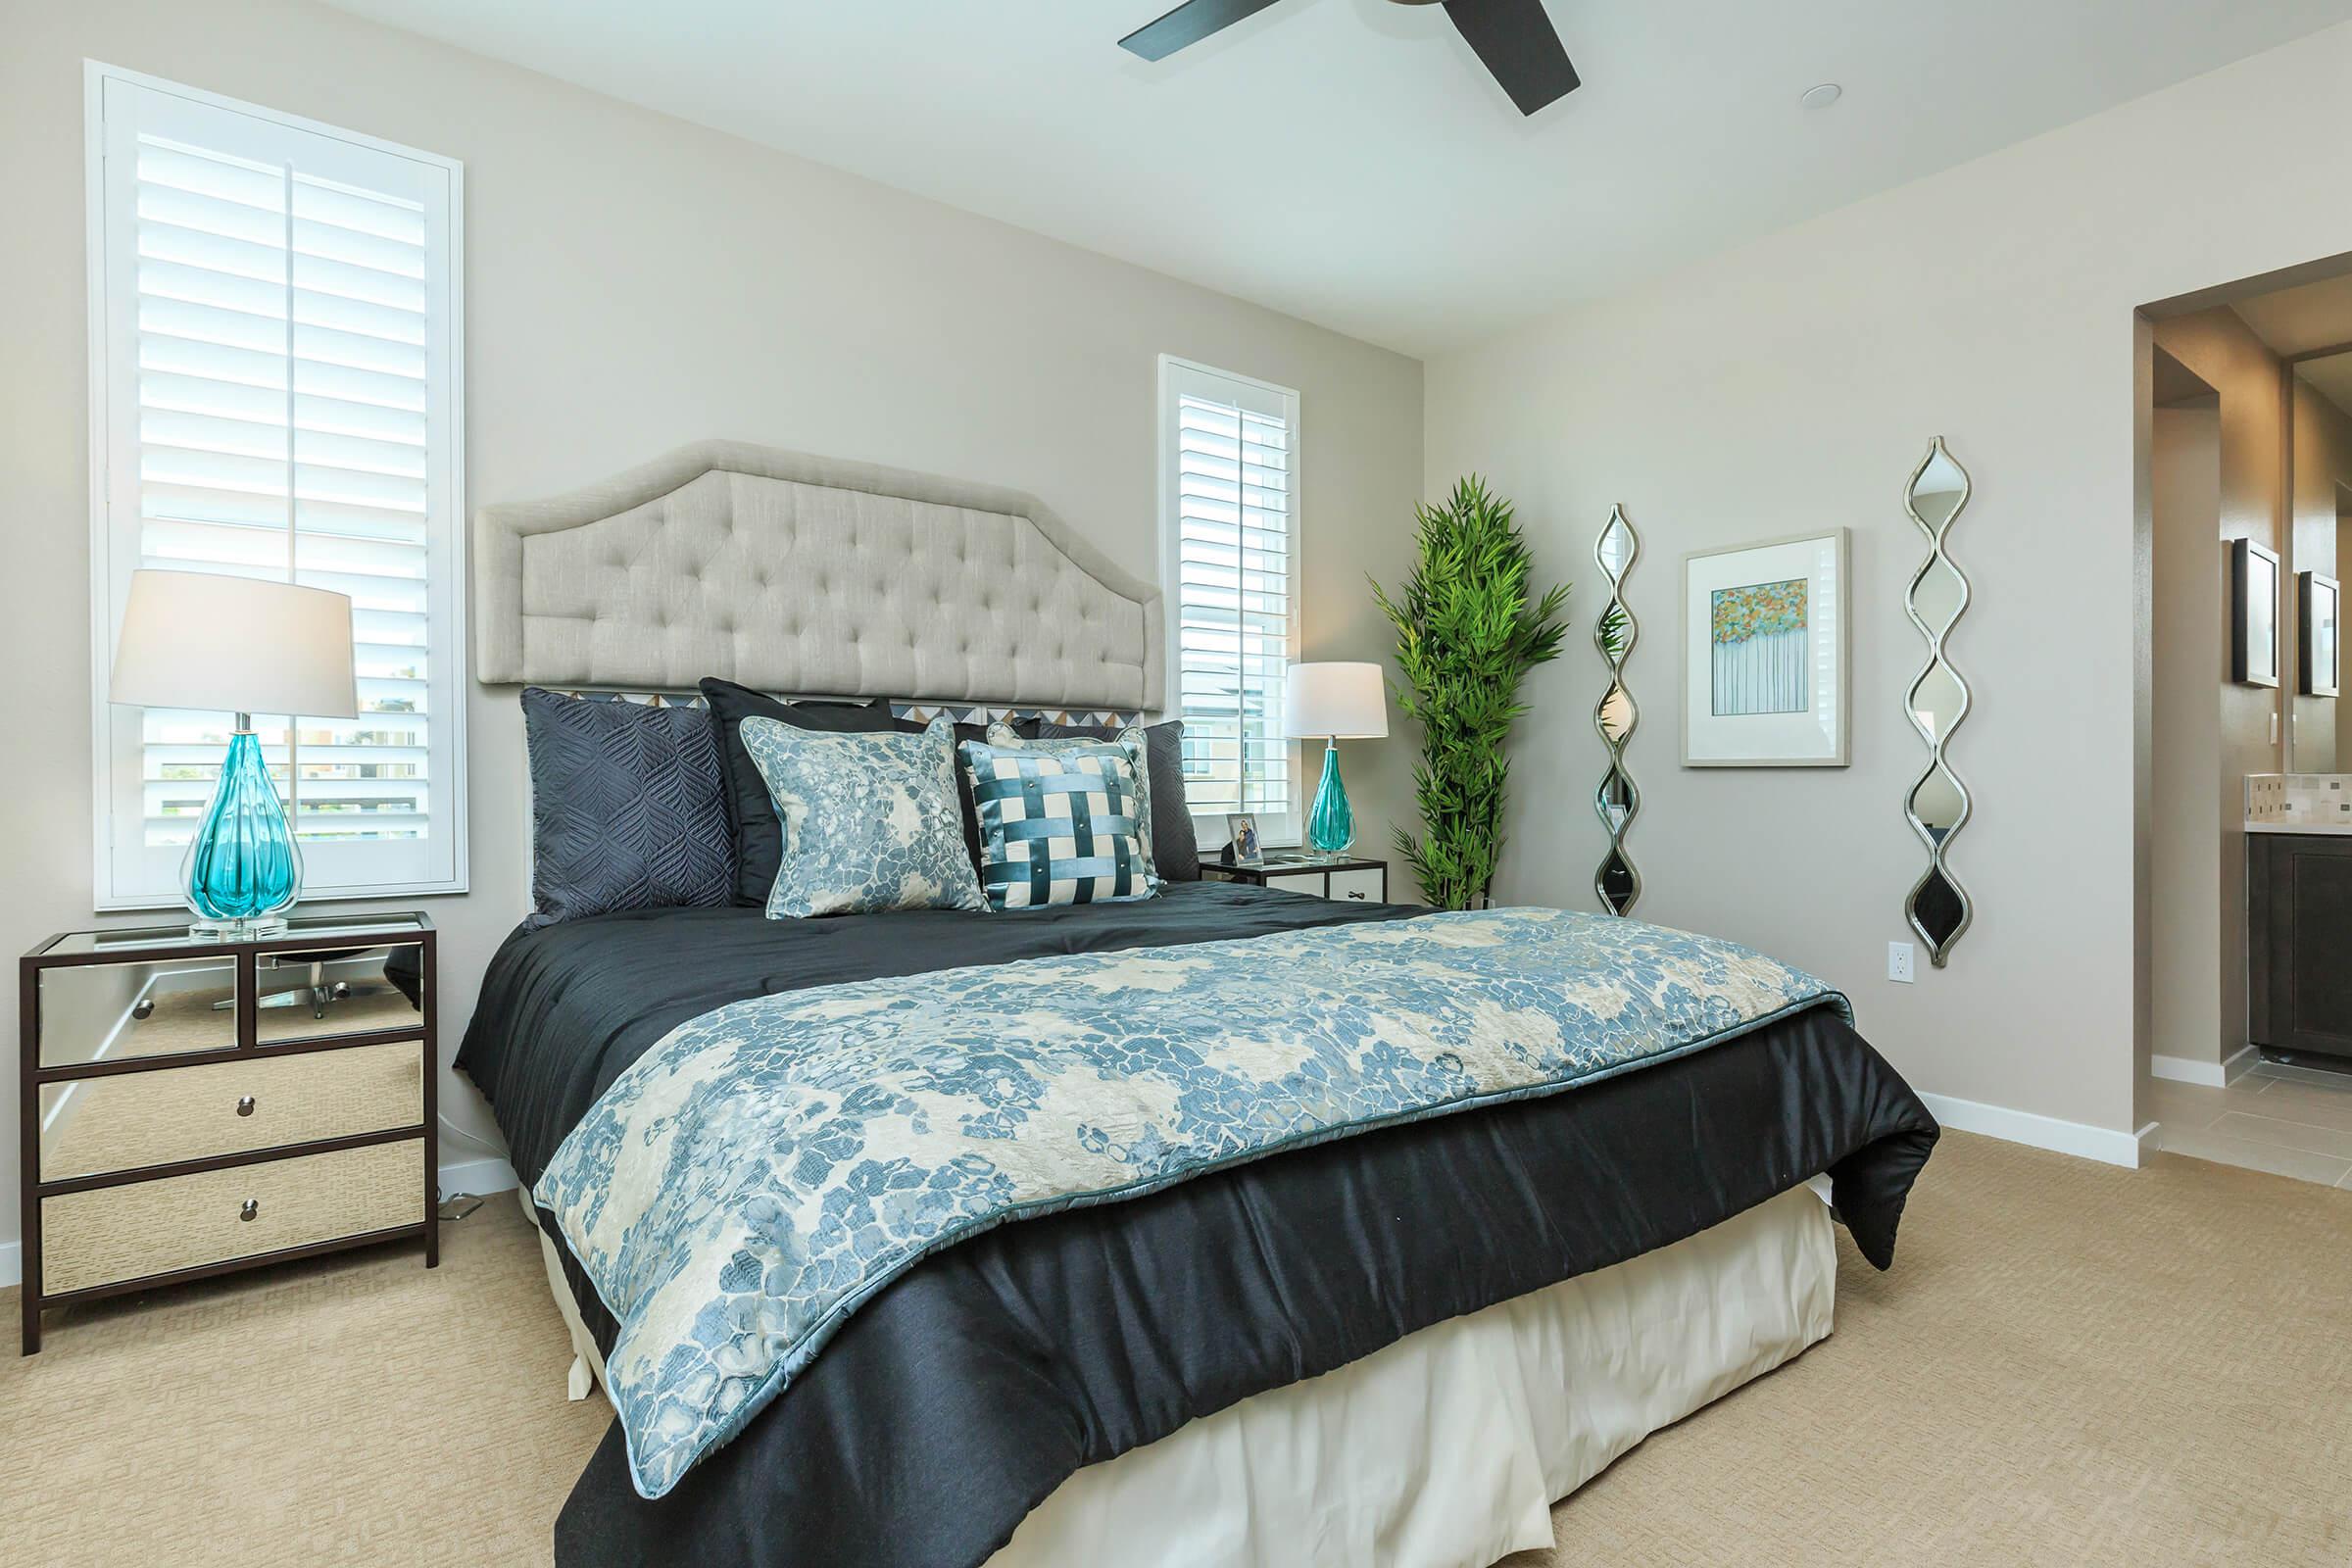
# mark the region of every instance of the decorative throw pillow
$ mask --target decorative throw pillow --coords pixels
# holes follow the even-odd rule
[[[542,925],[614,910],[680,906],[724,906],[732,895],[734,867],[718,745],[710,714],[692,708],[659,707],[616,699],[580,699],[530,686],[521,694],[532,793],[534,924]]]
[[[1080,752],[1091,746],[1115,745],[1124,751],[1130,763],[1135,798],[1134,814],[1147,873],[1152,877],[1154,890],[1163,882],[1155,864],[1152,802],[1144,730],[1133,725],[1117,731],[1102,730],[1099,738],[1070,736],[1047,738],[1040,733],[1044,727],[1043,720],[1009,724],[1000,719],[988,725],[986,739],[994,748],[1034,748],[1056,752]],[[967,768],[966,787],[971,787]]]
[[[699,684],[716,732],[726,778],[725,801],[736,864],[731,902],[743,907],[762,907],[772,888],[783,856],[784,836],[764,779],[740,741],[740,725],[746,717],[762,716],[805,729],[835,733],[891,732],[897,725],[888,705],[827,702],[783,703],[732,681],[708,676]]]
[[[959,749],[983,837],[980,878],[991,906],[1003,909],[1149,899],[1156,895],[1160,883],[1152,868],[1139,766],[1139,742],[1022,743],[1005,725],[994,725],[988,742],[964,742]]]
[[[766,782],[784,835],[781,862],[764,906],[769,918],[934,907],[983,910],[989,906],[966,853],[956,815],[953,729],[943,717],[915,735],[897,732],[830,733],[803,729],[757,714],[741,722],[741,741]]]
[[[975,809],[969,793],[967,776],[959,765],[956,770],[957,803],[961,829],[969,857],[976,872],[980,864],[981,841]],[[954,740],[958,747],[967,740],[976,741],[985,739],[990,725],[982,723],[954,722],[953,727]],[[909,717],[894,719],[895,726],[905,733],[920,733],[926,726],[925,721]],[[1024,734],[1034,730],[1037,720],[1029,719],[1016,722],[1015,729]]]
[[[1153,805],[1151,835],[1156,873],[1165,881],[1198,881],[1200,875],[1197,833],[1186,802],[1182,750],[1183,724],[1178,719],[1143,727],[1147,764],[1144,782]],[[1097,726],[1071,726],[1043,721],[1034,726],[1037,739],[1113,739],[1118,731]]]

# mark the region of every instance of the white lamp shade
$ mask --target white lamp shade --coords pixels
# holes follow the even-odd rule
[[[1385,675],[1380,665],[1367,662],[1313,662],[1289,665],[1285,686],[1285,733],[1292,738],[1382,738],[1388,735]]]
[[[327,590],[207,573],[141,569],[131,579],[110,683],[110,701],[127,705],[329,717],[357,715],[350,597]]]

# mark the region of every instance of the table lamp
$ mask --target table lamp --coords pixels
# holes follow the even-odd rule
[[[181,867],[184,898],[195,914],[191,934],[239,941],[277,933],[301,893],[302,861],[286,811],[270,778],[251,723],[251,712],[346,718],[357,714],[351,602],[344,594],[278,582],[186,571],[140,569],[132,574],[111,675],[110,702],[137,707],[231,710],[233,730],[213,796],[190,843]]]
[[[1337,739],[1385,738],[1388,733],[1385,675],[1380,665],[1366,662],[1313,662],[1289,665],[1285,686],[1285,732],[1291,739],[1324,737],[1327,744],[1320,783],[1310,811],[1305,834],[1308,849],[1332,859],[1345,855],[1355,841],[1354,819],[1338,767]]]

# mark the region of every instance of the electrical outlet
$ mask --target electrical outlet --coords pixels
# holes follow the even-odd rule
[[[1907,942],[1889,942],[1887,952],[1887,978],[1891,981],[1902,983],[1912,983],[1915,978],[1915,946]]]

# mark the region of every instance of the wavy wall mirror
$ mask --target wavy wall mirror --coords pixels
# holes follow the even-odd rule
[[[1594,710],[1593,723],[1608,752],[1608,767],[1595,793],[1594,808],[1609,836],[1608,847],[1594,876],[1594,888],[1604,909],[1621,916],[1628,914],[1640,896],[1642,882],[1627,852],[1624,841],[1640,807],[1640,793],[1625,765],[1624,751],[1638,723],[1639,710],[1625,684],[1624,670],[1638,635],[1638,625],[1623,598],[1623,585],[1640,552],[1639,538],[1619,508],[1614,508],[1594,546],[1594,558],[1610,588],[1610,598],[1594,624],[1594,644],[1609,671],[1609,683]]]
[[[1905,798],[1905,816],[1929,853],[1929,863],[1905,900],[1906,920],[1927,946],[1933,965],[1944,967],[1950,950],[1973,920],[1973,905],[1947,863],[1950,845],[1970,816],[1974,802],[1945,755],[1949,738],[1966,716],[1971,703],[1970,689],[1946,657],[1946,639],[1971,599],[1970,583],[1945,551],[1949,530],[1971,498],[1970,477],[1937,437],[1912,474],[1905,496],[1906,511],[1928,537],[1929,555],[1910,579],[1905,610],[1929,645],[1927,664],[1908,692],[1907,709],[1912,723],[1930,747],[1930,761]]]

